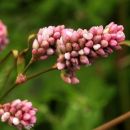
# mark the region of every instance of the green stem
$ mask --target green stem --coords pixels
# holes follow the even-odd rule
[[[17,88],[15,87],[19,85],[17,84],[13,84],[11,88],[9,89],[0,97],[0,101],[1,101],[7,96],[8,96],[9,93],[15,88]]]
[[[45,70],[43,70],[32,75],[28,77],[27,76],[27,81],[39,76],[44,73],[46,73],[57,69],[54,67],[50,67],[52,68],[49,68]]]
[[[56,68],[55,66],[52,67],[45,70],[43,70],[28,77],[27,78],[26,82],[27,81],[28,81],[43,74],[57,69]],[[9,96],[7,95],[13,91],[11,90],[14,90],[18,85],[22,85],[21,84],[17,84],[15,83],[11,86],[13,87],[9,87],[11,88],[5,92],[0,98],[0,102],[1,101],[7,96]],[[24,83],[26,83],[25,81]]]
[[[23,74],[25,74],[34,61],[32,57],[31,59],[25,68],[23,72]]]
[[[9,80],[11,74],[13,70],[14,66],[12,66],[8,71],[5,77],[8,77],[6,78],[5,79],[0,90],[3,91],[6,87],[6,85]]]

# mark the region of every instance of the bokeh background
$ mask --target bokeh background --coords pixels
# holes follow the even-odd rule
[[[114,53],[109,57],[104,59],[102,58],[97,60],[92,66],[88,67],[83,67],[77,74],[80,80],[80,84],[75,86],[66,84],[60,79],[60,72],[56,71],[45,74],[18,87],[9,95],[6,98],[3,102],[10,101],[17,98],[26,99],[31,100],[33,103],[39,110],[37,117],[38,117],[37,123],[33,129],[31,130],[91,130],[96,127],[129,110],[130,108],[130,61],[130,55],[129,57],[130,48],[124,47],[122,51]],[[8,31],[9,35],[10,43],[4,51],[0,53],[0,58],[7,54],[8,50],[15,49],[21,50],[27,47],[27,40],[28,36],[32,33],[36,33],[40,27],[44,27],[50,25],[56,25],[63,24],[67,27],[78,28],[89,28],[94,25],[105,25],[114,20],[118,24],[124,24],[126,36],[128,40],[130,37],[130,0],[108,0],[110,1],[102,0],[0,0],[0,18],[8,27]],[[3,90],[2,83],[9,87],[10,77],[15,77],[15,72],[8,75],[7,74],[13,64],[10,58],[9,63],[0,68],[0,87],[1,91],[0,94],[2,94],[6,88]],[[32,65],[32,66],[28,73],[32,73],[48,67],[55,63],[55,56],[45,61],[40,61]],[[130,121],[125,122],[111,129],[112,130],[130,130]],[[15,130],[15,128],[11,127],[6,124],[0,122],[0,130]],[[9,80],[6,79],[9,77]],[[14,68],[11,70],[15,70]]]

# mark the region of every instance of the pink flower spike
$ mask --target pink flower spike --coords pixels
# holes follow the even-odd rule
[[[29,102],[26,100],[22,101],[19,99],[17,99],[10,103],[7,103],[0,106],[0,114],[1,120],[2,122],[6,122],[10,125],[12,125],[17,128],[22,129],[29,129],[34,126],[34,125],[36,122],[36,115],[37,109],[33,107],[31,102]],[[7,105],[7,104],[9,105],[11,109],[7,109],[9,110],[6,112],[4,110]],[[24,107],[25,109],[25,106],[27,111],[23,111],[26,109],[23,110]],[[15,110],[15,112],[13,111],[11,110]]]
[[[111,23],[104,27],[102,25],[98,26],[94,26],[89,29],[89,30],[80,28],[76,30],[69,28],[65,28],[65,26],[61,25],[57,26],[53,26],[45,27],[39,30],[39,31],[36,38],[37,42],[35,40],[34,43],[35,43],[32,48],[32,53],[36,60],[44,60],[55,54],[58,56],[56,64],[57,69],[66,72],[63,77],[61,76],[64,81],[70,84],[73,84],[72,77],[76,77],[75,72],[83,65],[89,65],[91,60],[92,61],[96,59],[94,58],[102,57],[106,57],[110,54],[115,50],[117,50],[121,48],[120,42],[124,41],[125,39],[124,28],[122,25],[118,25],[113,22],[111,22]],[[77,79],[77,82],[75,80],[74,83],[78,83],[79,83]]]

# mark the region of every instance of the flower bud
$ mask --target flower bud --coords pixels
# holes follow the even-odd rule
[[[33,49],[38,49],[39,45],[37,40],[35,39],[32,46]]]

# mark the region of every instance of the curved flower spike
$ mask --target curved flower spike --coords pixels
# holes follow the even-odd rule
[[[106,57],[110,54],[115,50],[117,50],[121,49],[120,43],[125,40],[125,35],[123,31],[124,29],[122,25],[118,25],[113,22],[109,23],[104,29],[102,25],[100,26],[96,26],[92,27],[88,30],[84,29],[79,29],[75,30],[73,29],[67,28],[66,29],[64,25],[58,26],[51,26],[40,29],[37,35],[37,37],[34,41],[32,47],[32,55],[38,60],[44,60],[48,58],[50,56],[56,54],[58,55],[57,61],[56,65],[58,70],[65,70],[67,73],[63,76],[64,75],[61,76],[64,81],[68,83],[73,84],[79,83],[79,80],[71,73],[75,73],[76,70],[80,68],[81,65],[91,65],[93,60],[98,57]]]

